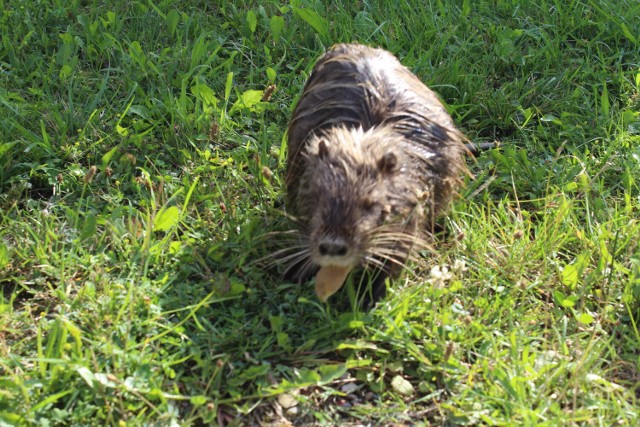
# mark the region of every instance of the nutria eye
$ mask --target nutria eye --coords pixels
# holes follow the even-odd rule
[[[323,159],[327,157],[328,155],[328,151],[329,151],[325,141],[323,140],[319,142],[318,147],[318,157],[321,159]]]
[[[374,207],[375,206],[375,202],[371,199],[366,199],[362,202],[362,206],[363,210],[367,211],[371,211]]]
[[[378,164],[378,169],[383,173],[387,174],[392,173],[396,169],[397,163],[397,158],[393,151],[385,154],[379,159]]]

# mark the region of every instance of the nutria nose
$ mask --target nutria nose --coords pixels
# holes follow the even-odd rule
[[[319,244],[318,248],[320,255],[325,256],[345,256],[348,251],[348,246],[343,242],[337,241],[332,241],[330,242],[324,242]]]

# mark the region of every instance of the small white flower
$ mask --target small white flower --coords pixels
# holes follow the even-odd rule
[[[465,261],[460,259],[456,259],[452,267],[452,271],[458,274],[465,272],[467,269]]]

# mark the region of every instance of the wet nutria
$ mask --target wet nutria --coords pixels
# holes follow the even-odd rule
[[[464,169],[465,138],[457,129],[436,95],[387,51],[356,44],[340,44],[333,47],[318,60],[306,84],[291,119],[288,131],[288,152],[286,181],[288,213],[295,219],[303,242],[288,259],[303,265],[301,270],[308,272],[314,265],[320,267],[316,280],[316,292],[323,301],[340,288],[349,271],[358,265],[381,272],[374,283],[373,296],[376,300],[385,293],[385,277],[397,275],[416,247],[425,247],[433,227],[435,217],[446,208],[460,182],[459,176]]]

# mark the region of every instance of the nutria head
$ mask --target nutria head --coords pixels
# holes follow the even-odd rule
[[[420,202],[426,197],[419,189],[425,187],[411,174],[411,158],[405,151],[407,147],[405,138],[389,127],[377,127],[364,131],[360,128],[333,127],[311,138],[304,152],[306,167],[300,178],[295,206],[300,222],[308,240],[308,255],[313,263],[321,267],[336,266],[350,269],[362,263],[382,267],[385,260],[402,264],[407,257],[407,250],[400,249],[403,245],[409,247],[416,238],[416,226],[424,214]]]

